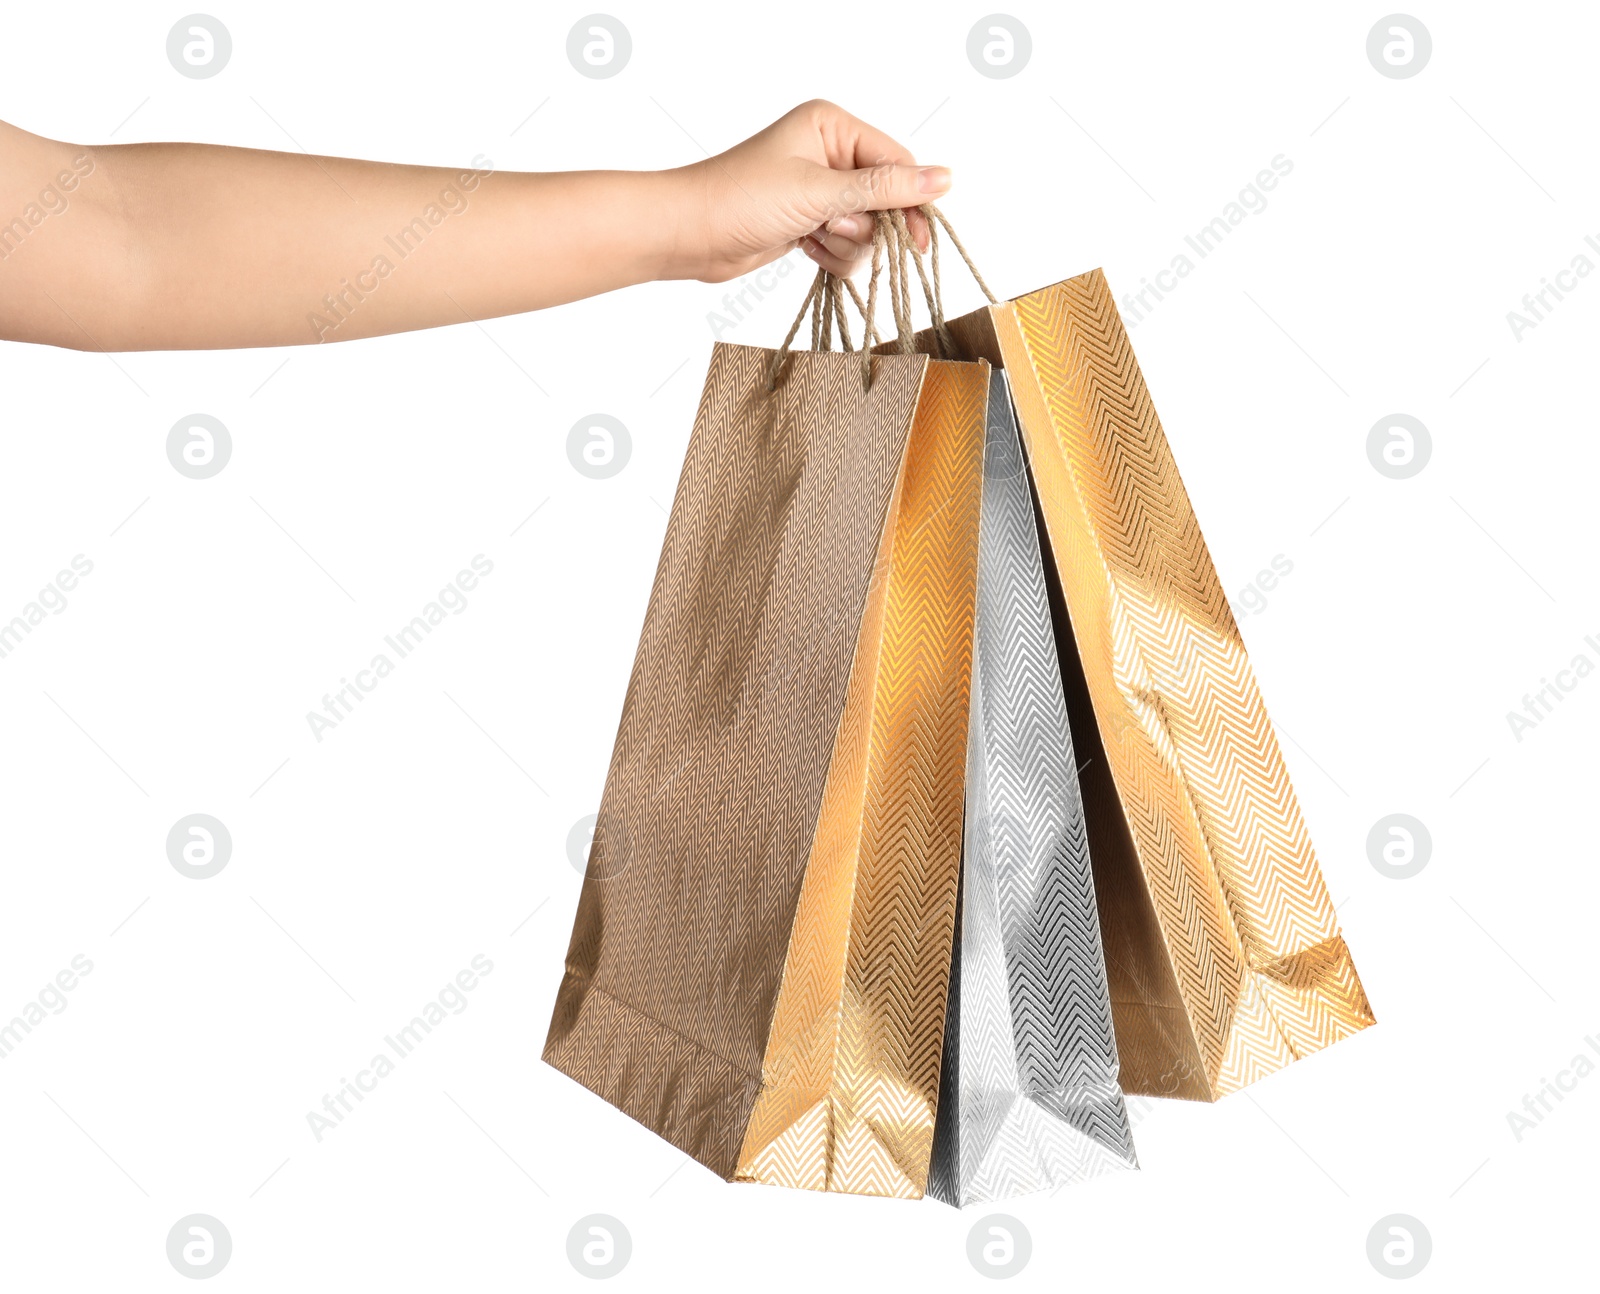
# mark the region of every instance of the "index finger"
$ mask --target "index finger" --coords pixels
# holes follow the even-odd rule
[[[884,164],[915,166],[916,162],[911,150],[886,133],[830,103],[816,122],[829,167],[861,169]],[[908,226],[918,249],[925,252],[929,245],[929,233],[926,219],[918,209],[908,207],[905,211]]]

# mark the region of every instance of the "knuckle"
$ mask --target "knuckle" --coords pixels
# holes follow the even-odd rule
[[[896,169],[892,163],[882,162],[857,172],[857,182],[869,198],[878,198],[887,193],[892,185]]]

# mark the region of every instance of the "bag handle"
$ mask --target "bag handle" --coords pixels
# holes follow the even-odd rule
[[[939,227],[943,228],[990,304],[999,304],[949,221],[933,203],[919,207],[929,227],[928,269],[901,209],[874,212],[871,274],[865,303],[853,282],[820,268],[768,372],[767,391],[774,390],[789,356],[795,337],[809,312],[812,319],[812,347],[816,350],[831,349],[833,328],[836,320],[843,350],[852,351],[841,288],[847,290],[865,326],[860,351],[864,391],[871,386],[871,351],[882,339],[877,327],[876,310],[881,268],[887,260],[890,304],[900,353],[913,353],[915,346],[911,315],[908,259],[914,264],[932,322],[935,343],[940,358],[952,358],[955,348],[944,318],[939,263]]]

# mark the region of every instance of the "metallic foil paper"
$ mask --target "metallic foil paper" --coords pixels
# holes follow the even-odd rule
[[[718,344],[714,352],[636,656],[544,1058],[723,1176],[823,1189],[917,1196],[923,1190],[931,1146],[959,862],[986,368],[978,364],[931,365],[920,354],[879,357],[866,393],[856,356],[796,353],[774,393],[765,388],[773,351]]]
[[[746,1180],[824,1190],[918,1198],[925,1190],[933,1141],[961,851],[978,538],[989,364],[929,362],[911,436],[901,493],[885,536],[887,568],[876,581],[789,947],[762,1079],[735,1177]]]
[[[1343,938],[1238,630],[1105,279],[1098,269],[988,310],[1013,392],[1048,538],[1047,568],[1057,584],[1068,709],[1078,755],[1124,1087],[1131,1092],[1214,1100],[1373,1023],[1372,1012]]]
[[[1007,373],[1031,471],[1071,732],[1076,753],[1124,1091],[1212,1101],[1375,1022],[1342,936],[1243,643],[1104,276],[1097,270],[948,322],[960,357],[985,359]],[[920,333],[918,351],[934,354],[932,334]]]
[[[1110,1169],[1137,1167],[1121,1088],[1088,847],[1029,482],[1004,374],[996,369],[991,379],[982,505],[961,900],[944,1045],[944,1070],[928,1193],[958,1206],[1054,1188]]]

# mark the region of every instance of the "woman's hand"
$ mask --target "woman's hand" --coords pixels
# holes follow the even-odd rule
[[[906,147],[829,102],[817,100],[801,105],[753,137],[715,157],[667,174],[682,187],[682,203],[668,276],[721,282],[747,273],[797,248],[836,275],[847,276],[870,254],[874,210],[914,207],[937,199],[951,188],[950,170],[940,166],[919,167]],[[907,219],[920,248],[926,248],[927,232],[920,213],[911,211]]]

